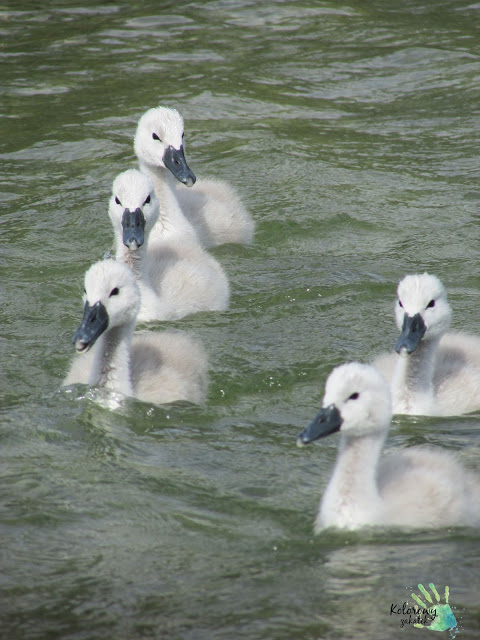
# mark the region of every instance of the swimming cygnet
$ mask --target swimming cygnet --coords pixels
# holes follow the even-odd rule
[[[202,246],[209,248],[226,243],[250,244],[253,240],[254,224],[252,219],[234,188],[221,180],[207,179],[197,180],[186,161],[184,153],[184,123],[180,114],[174,109],[159,106],[148,110],[139,120],[134,142],[135,152],[139,160],[141,170],[149,175],[154,183],[155,191],[160,202],[160,211],[173,219],[176,226],[182,226],[185,235],[187,228],[191,234],[193,228]],[[168,231],[168,226],[163,232]]]
[[[459,415],[480,409],[480,337],[461,333],[447,333],[450,325],[451,309],[448,303],[445,289],[437,277],[425,273],[421,275],[408,275],[398,285],[398,296],[395,306],[396,322],[401,334],[395,346],[396,353],[385,354],[377,358],[373,364],[385,375],[391,387],[394,414],[439,415]]]
[[[140,304],[140,292],[131,269],[116,260],[108,259],[91,265],[85,276],[84,313],[82,321],[73,338],[77,354],[64,383],[66,385],[81,383],[104,388],[148,402],[161,404],[184,400],[194,403],[204,403],[207,390],[207,357],[201,342],[178,331],[133,333]]]
[[[391,402],[388,384],[382,375],[371,365],[352,363],[335,368],[327,379],[322,409],[313,421],[297,438],[297,444],[301,446],[335,432],[340,431],[340,441],[336,464],[322,499],[315,524],[317,534],[327,526],[353,530],[364,526],[377,525],[420,528],[459,525],[480,526],[480,476],[464,469],[450,452],[438,448],[418,446],[395,451],[380,460],[381,451],[391,420]]]
[[[176,319],[201,311],[223,311],[229,307],[229,282],[220,264],[194,240],[176,238],[172,235],[156,236],[156,242],[151,243],[152,228],[164,222],[159,217],[159,205],[150,178],[136,169],[130,169],[120,174],[114,181],[108,212],[114,228],[117,259],[128,265],[134,273],[141,292],[141,307],[137,318],[139,322]]]

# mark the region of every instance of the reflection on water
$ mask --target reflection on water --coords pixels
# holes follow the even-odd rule
[[[478,637],[478,533],[462,530],[404,533],[383,531],[312,536],[313,519],[336,456],[336,441],[299,452],[294,439],[319,409],[324,381],[333,366],[347,360],[366,360],[395,344],[392,304],[397,283],[406,273],[428,270],[440,277],[449,291],[455,329],[478,332],[478,190],[478,66],[477,5],[461,1],[351,4],[275,1],[253,4],[247,0],[78,6],[68,0],[53,8],[24,0],[0,11],[2,207],[0,381],[2,588],[0,621],[7,638],[122,638],[223,639],[405,638],[423,631],[404,629],[389,611],[392,603],[405,601],[419,582],[448,586],[462,638]],[[139,115],[158,102],[178,108],[186,120],[187,160],[197,176],[217,176],[237,186],[258,226],[253,247],[223,246],[213,252],[229,276],[233,301],[227,313],[195,315],[173,325],[197,334],[206,345],[211,365],[209,398],[204,408],[185,405],[158,407],[127,399],[116,412],[100,405],[98,392],[81,387],[58,391],[72,357],[71,336],[77,324],[84,271],[112,247],[107,205],[113,177],[135,164],[132,138]],[[387,447],[427,443],[454,449],[465,464],[478,470],[478,415],[459,418],[396,418]]]

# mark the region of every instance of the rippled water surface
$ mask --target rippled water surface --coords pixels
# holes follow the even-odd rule
[[[402,604],[419,582],[447,586],[462,637],[476,639],[480,630],[479,534],[465,529],[409,533],[385,531],[312,536],[313,519],[336,454],[336,438],[300,451],[294,439],[320,406],[324,382],[332,367],[352,358],[365,361],[394,345],[393,301],[397,282],[406,274],[426,270],[439,276],[447,287],[457,329],[479,332],[478,223],[479,199],[479,5],[464,0],[346,2],[220,0],[199,2],[18,2],[0,6],[1,307],[0,358],[1,559],[0,636],[9,640],[52,639],[286,640],[414,638],[424,633],[390,614],[392,603]],[[186,120],[187,160],[196,174],[226,178],[239,189],[258,226],[252,247],[222,246],[213,252],[228,274],[232,289],[232,305],[226,313],[198,314],[174,324],[201,337],[210,357],[210,388],[207,406],[151,406],[131,399],[116,413],[102,407],[98,392],[81,387],[59,389],[72,357],[71,337],[82,315],[83,272],[113,244],[106,206],[114,176],[135,164],[131,139],[139,116],[157,103],[178,108]],[[466,465],[479,471],[479,415],[448,419],[396,417],[387,447],[429,442],[455,450]]]

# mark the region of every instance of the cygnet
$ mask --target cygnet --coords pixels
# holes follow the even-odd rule
[[[381,355],[372,363],[386,376],[391,388],[394,414],[435,415],[460,415],[480,409],[480,338],[474,335],[448,332],[451,319],[451,311],[444,286],[436,276],[425,273],[420,275],[408,275],[398,285],[395,313],[397,326],[401,333],[395,346],[395,353]]]
[[[311,423],[297,438],[297,445],[302,446],[336,432],[341,432],[336,464],[323,496],[315,523],[315,533],[329,527],[353,530],[367,526],[388,526],[414,528],[424,528],[446,526],[480,526],[480,476],[465,469],[450,452],[438,448],[419,446],[394,451],[381,458],[381,452],[391,421],[391,399],[388,385],[384,377],[371,365],[351,363],[336,367],[327,379],[322,409]]]
[[[197,179],[187,163],[184,154],[184,124],[182,116],[174,109],[161,106],[147,110],[139,120],[134,142],[134,148],[142,171],[148,174],[154,183],[155,191],[160,202],[160,211],[177,227],[181,227],[184,234],[194,232],[203,246],[208,248],[227,243],[248,244],[252,242],[254,231],[254,223],[235,189],[224,181],[213,179]],[[168,225],[163,234],[169,230]]]
[[[77,354],[64,383],[68,385],[79,383],[110,390],[148,402],[163,404],[181,400],[199,404],[206,401],[208,358],[200,341],[180,332],[172,331],[134,333],[136,317],[140,307],[140,292],[131,269],[112,258],[91,265],[85,276],[84,312],[82,321],[74,335],[73,340]]]
[[[150,242],[154,227],[163,225],[163,218],[159,214],[159,205],[150,178],[136,169],[130,169],[120,174],[114,181],[109,206],[109,215],[114,228],[116,258],[129,266],[135,275],[141,292],[141,307],[137,318],[139,322],[177,319],[201,311],[222,311],[228,308],[230,292],[227,276],[218,261],[204,250],[195,239],[182,239],[171,234],[157,235],[155,243]]]

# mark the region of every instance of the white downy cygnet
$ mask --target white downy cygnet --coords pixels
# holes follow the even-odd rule
[[[160,202],[160,211],[173,220],[172,224],[183,227],[191,233],[193,228],[202,246],[209,248],[226,243],[248,244],[252,242],[254,230],[253,220],[233,187],[220,180],[208,179],[196,180],[195,176],[187,164],[184,153],[184,123],[180,114],[174,109],[159,106],[148,110],[139,120],[134,142],[135,152],[139,161],[141,170],[149,175],[154,183],[155,191]]]
[[[109,206],[109,213],[114,229],[117,259],[128,265],[134,273],[141,292],[141,307],[137,318],[139,322],[178,319],[190,314],[202,311],[222,311],[228,308],[230,295],[228,279],[218,261],[201,248],[195,240],[182,240],[170,234],[165,237],[157,236],[155,243],[151,243],[152,230],[163,223],[159,215],[159,205],[150,178],[136,169],[130,169],[120,174],[114,181]]]
[[[297,437],[297,444],[301,446],[335,432],[340,431],[340,441],[335,468],[323,496],[315,523],[316,533],[328,527],[354,530],[369,525],[423,528],[446,526],[480,526],[480,476],[465,469],[450,452],[438,448],[418,446],[395,451],[379,459],[391,420],[391,400],[388,384],[383,376],[371,365],[351,363],[335,368],[327,379],[322,409],[310,425]]]
[[[447,333],[451,319],[451,309],[448,303],[445,288],[437,277],[425,273],[421,275],[408,275],[398,285],[395,313],[397,326],[401,334],[395,346],[395,353],[381,355],[373,363],[385,376],[390,383],[394,414],[435,415],[459,415],[480,409],[480,337],[461,333]]]
[[[77,353],[64,384],[82,383],[116,392],[148,402],[163,404],[181,400],[199,404],[205,401],[207,389],[207,356],[201,342],[181,332],[171,331],[133,333],[140,304],[140,292],[131,269],[116,260],[108,259],[91,265],[85,275],[84,314],[81,324],[75,333],[73,340]]]

